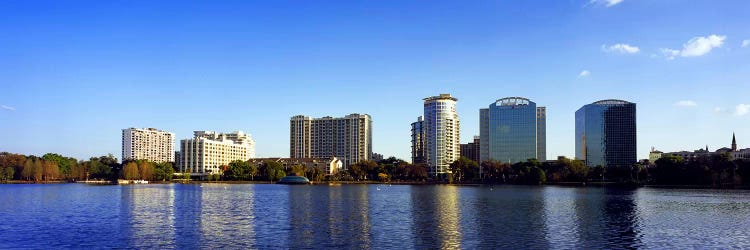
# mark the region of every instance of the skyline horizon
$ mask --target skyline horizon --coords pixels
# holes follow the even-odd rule
[[[80,159],[121,152],[118,130],[130,127],[154,127],[175,133],[177,138],[189,138],[196,129],[227,132],[237,130],[248,131],[256,141],[258,158],[289,155],[289,117],[300,114],[317,117],[365,113],[373,117],[373,152],[410,161],[410,125],[423,111],[422,98],[448,92],[459,99],[457,109],[462,126],[460,140],[464,144],[479,134],[479,109],[506,96],[523,96],[547,108],[547,158],[574,157],[574,112],[582,106],[603,99],[620,99],[637,103],[637,159],[647,158],[650,147],[670,151],[726,147],[734,131],[741,146],[750,147],[750,101],[744,91],[750,84],[750,34],[747,30],[749,1],[716,2],[699,0],[688,5],[667,1],[592,1],[588,0],[461,3],[446,1],[357,3],[353,2],[302,3],[293,1],[205,3],[167,0],[156,2],[103,2],[99,3],[11,2],[0,8],[5,39],[0,40],[0,134],[0,151],[39,155],[52,151]]]
[[[177,146],[179,141],[193,138],[195,136],[185,137],[179,137],[178,134],[168,129],[150,126],[143,126],[139,127],[129,127],[120,129],[120,131],[130,128],[143,129],[156,129],[160,131],[167,132],[175,134],[175,146]],[[291,119],[297,116],[302,116],[309,117],[316,119],[328,117],[339,118],[354,114],[368,115],[372,118],[373,116],[368,113],[358,112],[352,112],[341,115],[331,115],[313,116],[305,114],[298,114],[288,117]],[[192,130],[192,134],[199,131],[214,131],[218,133],[236,132],[240,131],[249,135],[250,135],[252,139],[253,133],[249,131],[241,129],[238,129],[223,131],[208,129],[201,129],[197,130]],[[395,155],[387,155],[373,149],[373,154],[382,154],[384,158],[394,157],[411,163],[411,157],[402,158]],[[690,149],[662,150],[655,146],[650,146],[649,149],[654,148],[659,151],[668,152],[690,151],[703,149],[703,147],[699,147],[696,149]],[[259,158],[286,158],[291,157],[289,154],[283,156],[277,155],[259,155],[250,159]],[[570,159],[576,159],[575,155],[551,155],[553,156],[547,155],[547,160],[555,160],[559,157],[566,157]],[[115,153],[107,153],[100,155],[91,155],[87,157],[73,157],[79,160],[85,160],[92,157],[96,157],[111,154],[114,156],[119,156]],[[638,103],[627,100],[611,98],[606,98],[593,101],[590,104],[602,101],[613,100],[617,100],[631,102],[637,105]],[[470,135],[470,140],[465,142],[461,139],[461,144],[465,144],[473,142],[474,138],[479,136],[478,132],[476,135]],[[510,96],[498,98],[496,101],[509,97],[514,98],[518,97],[523,98],[527,98],[522,96]],[[33,154],[27,154],[40,156],[46,153],[60,153],[61,152],[45,152],[45,153]],[[648,159],[648,154],[644,157],[639,155],[637,160]],[[442,94],[448,94],[455,98],[460,102],[459,98],[449,93],[439,93]],[[736,132],[732,131],[732,139],[736,138]],[[714,148],[724,148],[725,146],[718,145]],[[638,108],[636,108],[636,122],[638,122],[637,116]],[[256,146],[258,145],[256,140],[254,138],[253,140]],[[179,152],[178,147],[175,147],[175,152]],[[738,149],[747,149],[743,147],[738,147]],[[7,151],[11,153],[21,153],[19,152],[15,152]],[[707,143],[704,147],[710,147]],[[119,161],[123,160],[120,155]],[[459,118],[462,116],[458,112]],[[6,151],[0,150],[0,152],[6,152]],[[541,107],[549,107],[547,106],[538,106]],[[122,151],[121,147],[118,152]],[[373,123],[377,120],[373,119]],[[377,141],[375,138],[373,141]]]

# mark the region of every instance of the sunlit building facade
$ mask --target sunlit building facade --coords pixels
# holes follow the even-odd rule
[[[255,157],[255,143],[250,134],[239,131],[231,133],[219,133],[211,131],[194,131],[194,138],[181,140],[180,163],[179,168],[181,172],[187,172],[197,174],[219,174],[223,172],[222,167],[235,160],[240,160],[245,161]]]
[[[175,135],[173,133],[152,128],[130,128],[122,130],[122,160],[148,160],[154,162],[175,162],[174,153]]]
[[[331,117],[313,118],[307,116],[299,115],[290,118],[290,158],[318,158],[329,159],[335,157],[343,162],[345,170],[349,166],[358,162],[372,159],[372,118],[367,114],[351,114],[344,117],[338,118]]]
[[[636,117],[636,104],[621,100],[602,100],[584,106],[575,112],[575,139],[576,159],[583,160],[590,167],[598,166],[611,167],[628,167],[637,162]]]
[[[429,167],[428,174],[437,177],[440,175],[450,173],[449,165],[460,157],[460,145],[459,136],[460,126],[459,117],[456,108],[457,99],[448,94],[441,94],[438,96],[429,97],[424,99],[424,116],[423,127],[425,139],[425,161]]]
[[[480,155],[480,161],[493,160],[511,163],[519,162],[534,158],[542,161],[546,161],[546,107],[536,107],[536,103],[522,97],[506,97],[490,104],[488,108],[480,110]]]

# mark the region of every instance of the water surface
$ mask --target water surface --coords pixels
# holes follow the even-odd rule
[[[80,184],[0,185],[0,249],[17,248],[156,248],[163,249],[220,248],[224,247],[261,249],[295,248],[454,249],[515,249],[522,248],[545,249],[650,248],[750,248],[750,192],[744,190],[624,189],[519,186],[465,187],[438,185],[393,185],[291,186],[267,184],[160,184],[113,186],[95,186]]]

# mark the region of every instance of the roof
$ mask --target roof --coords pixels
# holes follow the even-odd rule
[[[604,105],[613,105],[628,104],[632,104],[632,103],[627,101],[616,99],[604,99],[606,100],[602,100],[594,102],[593,104]]]

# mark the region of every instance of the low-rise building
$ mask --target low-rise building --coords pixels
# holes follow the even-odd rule
[[[733,135],[732,142],[730,147],[723,147],[712,152],[709,149],[707,145],[704,150],[703,148],[697,150],[691,151],[683,151],[664,153],[664,155],[668,155],[679,156],[687,161],[699,159],[705,157],[709,157],[726,153],[730,154],[731,159],[750,159],[750,148],[740,149],[737,148],[736,138],[734,134]]]

